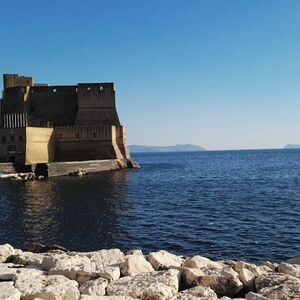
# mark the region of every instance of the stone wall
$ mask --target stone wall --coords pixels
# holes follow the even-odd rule
[[[48,128],[26,127],[26,150],[25,165],[31,165],[39,163],[47,163],[54,160],[54,149],[53,128]]]
[[[115,106],[115,89],[113,83],[95,83],[93,84],[78,84],[78,114],[76,120],[76,125],[102,124],[112,125],[120,125],[119,119],[117,113]]]
[[[48,164],[48,177],[64,176],[78,171],[79,170],[83,170],[89,173],[92,173],[104,171],[115,170],[126,167],[125,163],[125,161],[123,165],[119,160],[114,159],[110,160],[97,160],[87,161],[59,162],[53,162]]]
[[[49,87],[30,87],[30,93],[27,100],[27,111],[30,116],[29,120],[32,127],[33,126],[43,126],[43,122],[51,121],[53,126],[73,125],[75,121],[77,113],[78,108],[77,99],[77,95],[76,86],[53,86]]]
[[[32,77],[22,76],[17,75],[19,74],[4,74],[3,77],[3,85],[4,89],[19,86],[31,86],[33,85],[33,81]]]
[[[15,173],[16,171],[14,167],[13,163],[0,163],[0,173],[5,174]]]
[[[25,162],[26,137],[26,132],[25,128],[12,128],[8,129],[0,128],[0,162],[12,162],[16,164],[24,164]]]

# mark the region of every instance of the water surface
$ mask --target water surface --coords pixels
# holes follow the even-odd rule
[[[179,254],[188,255],[200,254],[215,259],[245,259],[255,262],[266,260],[277,261],[300,255],[300,150],[258,150],[256,151],[233,151],[139,154],[132,156],[143,165],[141,169],[106,172],[81,178],[71,177],[63,177],[41,181],[20,182],[16,181],[0,181],[0,243],[8,242],[17,247],[26,248],[33,242],[60,244],[72,250],[86,251],[114,247],[124,250],[140,248],[145,252],[163,249]]]

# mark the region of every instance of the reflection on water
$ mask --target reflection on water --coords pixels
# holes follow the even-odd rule
[[[14,182],[10,181],[0,181],[1,195],[0,207],[1,211],[0,236],[2,241],[9,242],[16,246],[23,247],[29,246],[31,242],[54,243],[70,248],[85,250],[100,248],[107,248],[117,244],[125,238],[119,220],[122,212],[126,210],[123,199],[126,194],[126,187],[128,174],[125,170],[118,172],[107,172],[94,176],[88,176],[83,178],[71,177],[64,177],[43,181]]]
[[[287,151],[273,150],[271,151],[224,151],[216,152],[141,154],[134,158],[142,164],[142,169],[106,172],[81,178],[73,177],[64,177],[42,181],[26,182],[0,181],[0,243],[8,242],[17,247],[23,248],[34,242],[57,244],[73,250],[87,251],[104,248],[117,247],[124,250],[141,248],[146,252],[160,249],[164,249],[180,254],[189,255],[200,254],[214,259],[225,258],[245,259],[255,262],[265,260],[278,261],[299,255],[300,241],[300,150]]]

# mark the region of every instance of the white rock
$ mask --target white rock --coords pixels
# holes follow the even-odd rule
[[[196,287],[189,289],[183,291],[169,298],[169,300],[214,300],[218,299],[218,298],[214,291],[208,287],[196,286]]]
[[[267,300],[269,299],[261,295],[251,292],[250,292],[245,295],[245,299],[250,300]]]
[[[295,295],[299,297],[300,293],[300,281],[298,278],[288,275],[280,273],[272,273],[270,274],[266,274],[258,276],[255,280],[256,289],[258,293],[268,298],[272,299],[289,300],[295,298]]]
[[[4,245],[0,245],[0,263],[4,262],[11,256],[15,254],[15,250],[14,249],[11,245],[7,244],[2,244]]]
[[[105,266],[119,265],[124,259],[124,254],[118,249],[111,249],[107,250],[102,250],[98,251],[93,255],[90,258],[92,262],[96,262],[98,265],[101,264]]]
[[[183,264],[183,260],[182,258],[178,256],[163,250],[159,250],[161,251],[149,253],[148,257],[147,255],[147,260],[151,263],[152,267],[156,270],[161,270],[168,269],[174,267],[179,267]]]
[[[43,261],[44,255],[37,253],[27,252],[23,252],[13,256],[13,262],[16,264],[30,265],[34,265],[41,266]]]
[[[136,298],[133,298],[125,296],[94,296],[82,295],[80,299],[81,300],[133,300]],[[154,298],[153,300],[155,300]]]
[[[278,267],[278,272],[287,274],[298,278],[299,280],[300,278],[300,265],[294,265],[286,263],[280,263]]]
[[[184,263],[183,264],[184,267],[193,268],[198,268],[196,269],[205,268],[213,267],[216,268],[222,268],[226,265],[220,262],[214,262],[209,259],[205,257],[199,256],[194,256],[194,257],[186,259]]]
[[[141,255],[127,255],[129,256],[125,256],[125,259],[120,265],[121,274],[124,276],[134,276],[140,274],[154,271],[154,270],[151,264]]]
[[[108,285],[107,290],[107,295],[112,296],[128,296],[133,298],[144,299],[153,299],[158,300],[167,299],[177,293],[178,291],[180,272],[174,269],[171,269],[167,271],[160,271],[137,275],[132,277],[125,277],[121,278],[117,281],[112,282]]]
[[[256,276],[249,270],[245,268],[242,268],[239,272],[239,277],[240,281],[244,284],[244,286],[251,290],[254,288],[254,280]]]
[[[259,272],[258,267],[254,264],[249,263],[242,261],[238,261],[233,265],[233,269],[238,273],[243,269],[247,269],[253,273],[253,274],[257,276],[260,275]]]
[[[118,249],[114,249],[111,251],[107,250],[103,250],[95,253],[90,258],[86,256],[80,255],[69,255],[67,254],[50,256],[44,257],[42,264],[44,268],[49,270],[49,275],[63,275],[72,280],[76,280],[81,284],[88,281],[93,278],[101,277],[105,278],[109,280],[117,280],[120,276],[120,269],[117,265],[123,260],[124,256]]]
[[[6,281],[11,280],[13,280],[17,275],[22,274],[28,274],[28,276],[35,275],[40,275],[45,274],[47,273],[39,269],[35,266],[28,266],[24,267],[23,265],[18,265],[11,263],[1,263],[0,266],[0,280]]]
[[[46,276],[47,275],[34,276],[36,277],[28,276],[17,276],[15,282],[15,286],[21,293],[22,300],[30,300],[36,298],[46,299],[65,300],[78,300],[80,295],[77,282],[60,275]]]
[[[95,296],[101,296],[105,295],[106,291],[106,287],[108,286],[108,282],[106,279],[102,278],[97,278],[99,279],[91,280],[80,286],[80,293],[83,294]]]
[[[0,300],[20,300],[21,295],[20,291],[13,286],[13,282],[0,282]]]
[[[126,255],[142,255],[143,257],[143,253],[142,250],[130,250],[128,251],[127,251]]]
[[[276,271],[276,270],[278,266],[278,264],[272,263],[270,261],[266,261],[262,263],[261,264],[259,267],[262,266],[266,266],[271,269],[271,270]]]
[[[182,276],[183,276],[183,281],[186,287],[192,287],[196,285],[204,286],[209,287],[214,290],[218,297],[227,296],[233,296],[237,294],[243,287],[243,283],[239,280],[238,275],[233,269],[227,267],[222,269],[214,268],[208,268],[196,269],[184,268]]]

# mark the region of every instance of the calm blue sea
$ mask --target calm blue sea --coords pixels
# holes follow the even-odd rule
[[[215,259],[245,259],[255,262],[266,260],[277,261],[300,255],[300,150],[258,150],[254,151],[230,151],[175,153],[133,154],[134,159],[141,163],[141,169],[106,172],[81,178],[71,177],[64,177],[42,181],[19,182],[15,181],[0,181],[0,243],[8,242],[16,247],[27,248],[31,242],[52,243],[61,245],[73,250],[90,250],[117,247],[125,251],[129,249],[142,249],[146,252],[165,249],[178,254],[189,255],[199,254]]]

